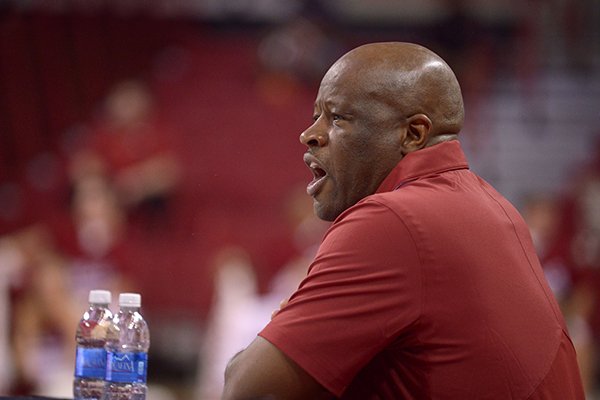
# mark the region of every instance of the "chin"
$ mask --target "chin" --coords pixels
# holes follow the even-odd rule
[[[325,221],[331,221],[335,220],[335,219],[339,213],[336,214],[329,208],[316,200],[314,200],[314,204],[313,207],[315,215],[320,219],[324,220]]]
[[[328,207],[319,202],[315,201],[314,206],[314,211],[316,216],[321,219],[325,221],[333,221],[340,215],[342,211],[338,211],[332,207]]]

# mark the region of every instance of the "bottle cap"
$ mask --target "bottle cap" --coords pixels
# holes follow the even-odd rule
[[[141,295],[137,293],[121,293],[119,296],[119,306],[122,307],[138,307],[138,309],[141,305]]]
[[[89,303],[100,304],[109,304],[111,301],[111,292],[107,290],[90,290],[88,299]]]

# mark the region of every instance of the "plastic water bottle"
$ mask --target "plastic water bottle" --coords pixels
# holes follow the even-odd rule
[[[105,343],[108,328],[111,324],[112,314],[108,307],[111,301],[111,292],[104,290],[90,290],[89,295],[89,307],[83,315],[78,325],[76,333],[76,356],[73,387],[74,400],[100,400],[103,394],[105,373],[106,373],[106,358]]]
[[[107,358],[106,380],[103,400],[145,400],[147,389],[146,381],[148,360],[148,351],[150,343],[150,338],[148,326],[140,313],[141,301],[140,293],[122,293],[119,297],[119,312],[114,316],[108,332],[106,344]]]

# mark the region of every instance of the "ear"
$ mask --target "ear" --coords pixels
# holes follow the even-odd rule
[[[432,130],[432,120],[424,114],[416,114],[407,118],[407,124],[405,136],[402,142],[402,150],[403,154],[406,154],[416,150],[422,149],[428,142],[431,130]]]

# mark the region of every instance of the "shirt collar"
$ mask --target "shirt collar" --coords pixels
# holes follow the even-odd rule
[[[389,192],[396,189],[410,181],[429,175],[457,169],[469,169],[468,163],[458,140],[452,140],[444,142],[407,154],[388,175],[383,181],[375,193]]]

